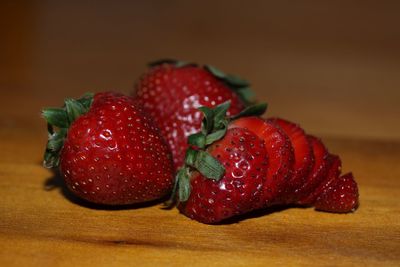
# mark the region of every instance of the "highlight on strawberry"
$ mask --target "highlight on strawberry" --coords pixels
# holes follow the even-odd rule
[[[141,105],[131,97],[116,93],[108,92],[94,94],[87,94],[78,100],[66,99],[63,108],[46,108],[41,112],[48,124],[48,141],[44,157],[44,167],[59,169],[69,190],[82,199],[95,203],[111,205],[122,205],[154,200],[162,197],[171,191],[173,180],[173,169],[172,156],[165,141],[149,116],[143,110]]]
[[[178,169],[183,163],[188,145],[186,141],[189,135],[199,131],[201,127],[202,115],[198,108],[202,106],[210,107],[214,107],[229,100],[231,103],[230,107],[227,111],[229,115],[235,115],[254,102],[254,95],[250,87],[249,82],[234,75],[226,74],[220,70],[210,65],[203,66],[192,63],[174,60],[160,60],[150,64],[149,70],[144,74],[136,85],[133,95],[137,100],[143,104],[144,108],[154,119],[167,141],[173,156],[175,169]]]
[[[171,198],[166,204],[171,207],[176,201],[179,210],[185,215],[200,222],[210,224],[218,223],[230,217],[243,214],[256,209],[265,208],[274,205],[296,204],[306,206],[313,206],[318,210],[339,213],[353,212],[358,206],[358,187],[351,172],[341,176],[341,162],[339,157],[329,153],[320,140],[312,136],[307,135],[298,125],[285,120],[276,118],[268,119],[263,119],[259,117],[266,109],[266,105],[261,104],[247,108],[235,116],[228,116],[229,101],[212,108],[204,107],[198,108],[204,115],[200,132],[188,136],[188,142],[190,146],[187,150],[184,164],[179,170],[175,179],[175,183]]]

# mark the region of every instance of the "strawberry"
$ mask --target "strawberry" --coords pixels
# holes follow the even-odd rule
[[[341,167],[341,162],[339,157],[329,153],[320,140],[312,136],[307,136],[299,126],[281,119],[272,119],[266,120],[250,115],[259,114],[266,109],[262,106],[250,107],[235,116],[228,118],[224,116],[229,107],[227,102],[212,109],[204,107],[199,109],[205,114],[200,132],[189,136],[188,142],[191,146],[187,151],[184,166],[178,171],[172,196],[178,191],[179,208],[182,213],[191,218],[204,223],[217,223],[230,217],[273,205],[291,204],[314,205],[316,209],[333,212],[351,212],[358,206],[358,191],[357,186],[351,174],[340,177]]]
[[[325,187],[323,192],[317,198],[314,205],[317,210],[339,213],[345,213],[350,211],[354,211],[359,205],[358,200],[358,189],[352,173],[348,173],[342,176],[337,177],[330,182],[329,186]]]
[[[264,180],[266,175],[268,159],[266,154],[264,142],[253,133],[242,128],[229,129],[224,137],[207,148],[207,152],[212,156],[216,158],[225,169],[223,177],[218,180],[209,179],[203,175],[195,173],[192,178],[191,185],[192,188],[190,196],[186,203],[180,206],[180,209],[186,216],[204,223],[215,223],[230,217],[248,212],[258,207],[262,191]]]
[[[186,140],[188,136],[199,131],[201,127],[202,115],[197,109],[201,106],[214,107],[229,100],[231,101],[231,105],[227,114],[233,115],[238,113],[245,108],[246,103],[251,102],[252,94],[248,82],[241,79],[235,76],[225,74],[219,70],[211,66],[200,66],[183,62],[171,60],[163,60],[151,64],[148,72],[143,75],[136,86],[136,91],[134,95],[143,105],[146,111],[152,116],[159,127],[163,136],[165,137],[172,152],[175,168],[181,167],[185,156],[185,152],[188,147]]]
[[[86,96],[78,100],[66,99],[64,108],[51,108],[43,110],[43,115],[49,126],[49,139],[45,155],[44,166],[50,168],[60,167],[60,171],[68,188],[77,196],[91,202],[110,205],[129,204],[153,200],[161,197],[168,193],[172,187],[173,177],[172,157],[165,142],[153,122],[142,109],[141,105],[130,97],[115,93],[107,92]]]
[[[285,190],[287,192],[282,196],[285,198],[280,201],[288,203],[292,203],[294,200],[295,192],[305,183],[308,176],[314,164],[314,157],[311,145],[303,129],[298,125],[288,121],[278,118],[272,118],[268,120],[268,121],[278,126],[286,133],[289,138],[293,148],[294,152],[295,160],[293,168],[293,174]]]
[[[188,141],[191,146],[186,153],[185,164],[178,172],[172,197],[174,199],[176,189],[178,189],[179,208],[182,213],[191,218],[204,223],[216,223],[233,216],[246,213],[259,207],[262,200],[262,190],[266,175],[268,163],[268,156],[265,149],[265,142],[253,133],[243,128],[234,128],[228,129],[229,119],[225,116],[230,103],[226,102],[213,109],[205,107],[199,108],[204,114],[201,131],[188,137]],[[233,118],[263,113],[266,107],[262,104],[245,110]]]
[[[288,180],[291,178],[294,159],[293,150],[288,137],[280,128],[269,122],[257,117],[246,117],[233,121],[228,127],[238,127],[247,129],[254,133],[265,142],[265,146],[269,161],[266,179],[264,183],[261,207],[272,205],[276,200],[277,196],[282,194],[282,192],[287,186]]]
[[[303,198],[307,196],[314,191],[316,187],[320,184],[327,174],[329,162],[328,157],[329,159],[329,154],[326,148],[322,142],[317,138],[313,136],[307,135],[308,140],[311,145],[314,157],[314,165],[305,182],[295,194],[294,198],[297,204],[306,204],[299,201]]]
[[[329,184],[341,174],[341,170],[342,164],[340,159],[339,156],[335,155],[329,154],[328,158],[326,175],[322,177],[321,181],[318,184],[314,190],[305,193],[308,195],[304,197],[298,201],[300,203],[304,205],[313,205],[320,194],[321,195],[329,186]]]

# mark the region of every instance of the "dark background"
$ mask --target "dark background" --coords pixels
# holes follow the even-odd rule
[[[146,63],[159,58],[170,57],[214,65],[228,72],[238,74],[250,80],[260,99],[269,103],[269,115],[278,115],[298,122],[311,133],[327,136],[344,136],[352,138],[400,139],[400,1],[162,1],[2,1],[0,5],[0,108],[0,127],[17,127],[43,130],[39,111],[42,106],[59,105],[66,96],[76,97],[87,91],[116,90],[128,93],[139,75],[144,71]]]

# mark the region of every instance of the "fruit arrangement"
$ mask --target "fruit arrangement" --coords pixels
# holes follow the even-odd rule
[[[252,103],[254,97],[248,82],[232,75],[226,75],[222,72],[211,66],[199,66],[194,64],[170,60],[162,60],[151,64],[150,70],[142,76],[136,87],[134,97],[138,100],[154,119],[164,137],[167,141],[173,156],[175,170],[182,166],[186,150],[188,147],[187,141],[188,136],[200,130],[202,115],[198,108],[202,106],[213,107],[229,100],[232,102],[228,113],[233,115],[238,113],[244,109],[245,105]]]
[[[352,173],[341,175],[341,161],[338,155],[330,154],[320,139],[306,134],[300,126],[280,118],[261,118],[267,104],[254,104],[254,96],[248,82],[236,76],[227,74],[211,66],[204,66],[172,60],[163,60],[151,64],[150,68],[140,79],[132,96],[109,92],[86,95],[77,100],[67,99],[63,107],[43,109],[43,116],[48,124],[49,137],[44,158],[44,166],[48,168],[58,168],[69,190],[81,198],[94,203],[110,205],[123,205],[159,199],[170,194],[170,199],[165,203],[167,207],[177,206],[181,213],[202,223],[215,224],[232,217],[275,205],[289,205],[314,206],[317,210],[339,213],[353,212],[358,206],[358,189]]]
[[[329,153],[319,139],[306,135],[300,127],[290,122],[280,119],[262,119],[256,115],[263,112],[262,106],[256,106],[244,111],[233,117],[222,116],[229,102],[212,109],[208,109],[204,114],[203,126],[200,132],[189,137],[189,142],[191,146],[186,153],[185,165],[178,173],[175,191],[178,197],[178,207],[182,213],[191,218],[204,223],[216,223],[236,215],[244,214],[250,211],[275,205],[295,204],[309,206],[315,206],[317,210],[340,213],[353,211],[358,206],[358,191],[357,186],[351,173],[340,176],[341,164],[339,157]],[[215,137],[216,133],[220,131],[225,132]]]

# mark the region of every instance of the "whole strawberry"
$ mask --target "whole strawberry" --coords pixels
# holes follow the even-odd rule
[[[232,75],[227,75],[212,66],[200,66],[183,62],[171,60],[162,60],[152,64],[148,72],[143,75],[136,86],[135,96],[154,119],[168,143],[172,152],[175,168],[181,167],[185,156],[185,152],[188,146],[186,141],[188,136],[199,131],[201,127],[202,115],[198,108],[201,106],[214,107],[228,100],[232,102],[227,114],[233,115],[238,113],[245,108],[248,103],[252,102],[252,94],[248,82]]]
[[[164,140],[150,118],[143,111],[141,105],[130,97],[115,93],[107,92],[93,95],[87,95],[77,100],[67,99],[63,108],[49,108],[43,110],[43,115],[49,126],[49,138],[44,158],[44,166],[50,168],[59,168],[68,188],[76,195],[90,202],[111,205],[129,204],[153,200],[162,197],[172,189],[173,173],[172,157]]]

